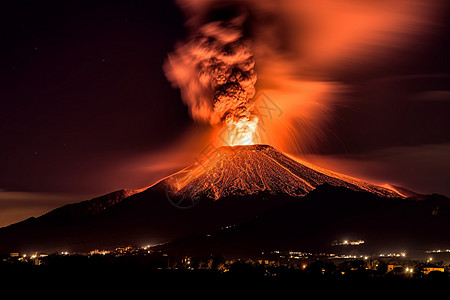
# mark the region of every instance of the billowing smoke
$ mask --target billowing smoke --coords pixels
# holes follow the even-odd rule
[[[330,146],[333,135],[332,119],[336,106],[351,107],[357,99],[351,94],[358,88],[342,81],[350,74],[355,78],[397,57],[397,49],[413,48],[434,24],[441,0],[382,0],[376,1],[334,0],[176,0],[186,17],[186,25],[190,33],[186,40],[176,45],[174,52],[170,53],[164,67],[167,76],[174,86],[178,87],[193,119],[213,124],[224,124],[238,132],[248,133],[258,127],[260,142],[271,144],[281,150],[297,154],[313,152]],[[234,8],[234,13],[227,12],[225,8]],[[334,141],[339,144],[339,136]],[[256,70],[259,78],[256,83]],[[255,96],[255,85],[258,92]]]
[[[186,42],[178,44],[174,52],[170,53],[164,67],[168,78],[174,86],[180,88],[183,100],[188,105],[191,116],[196,120],[209,122],[211,124],[225,123],[232,131],[241,131],[234,138],[233,144],[241,144],[245,142],[246,133],[253,133],[257,118],[252,111],[252,100],[255,95],[255,85],[257,78],[255,68],[255,62],[252,52],[250,41],[243,37],[243,24],[246,18],[244,13],[227,20],[211,21],[201,26],[193,32]]]

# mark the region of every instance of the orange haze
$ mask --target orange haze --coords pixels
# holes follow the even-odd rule
[[[333,118],[333,108],[338,105],[349,105],[346,96],[353,88],[335,80],[332,75],[339,70],[350,70],[354,68],[366,68],[381,63],[398,49],[416,46],[416,40],[431,30],[435,24],[434,20],[443,2],[439,1],[411,0],[382,0],[376,1],[336,0],[256,0],[234,1],[182,0],[177,2],[187,16],[186,26],[192,31],[202,27],[207,15],[218,7],[236,5],[248,14],[247,25],[249,29],[246,38],[251,41],[253,55],[258,76],[254,101],[255,110],[259,120],[253,140],[270,144],[281,150],[299,154],[309,153],[320,147],[326,147],[326,141],[331,133],[324,130],[327,121]],[[267,102],[272,109],[267,110]],[[208,106],[213,105],[211,98]],[[212,110],[203,108],[203,112]],[[191,106],[191,111],[196,109]]]

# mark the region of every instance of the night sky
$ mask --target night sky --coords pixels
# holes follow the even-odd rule
[[[175,4],[168,0],[146,1],[18,1],[2,4],[0,11],[0,226],[38,215],[66,203],[81,201],[122,188],[140,188],[150,185],[160,178],[190,164],[207,141],[208,126],[194,124],[180,98],[180,92],[171,86],[162,69],[164,61],[176,42],[186,35],[183,14]],[[333,108],[333,117],[325,131],[329,136],[308,154],[312,162],[346,173],[379,182],[396,183],[420,192],[450,195],[450,19],[437,19],[434,29],[407,48],[399,49],[388,58],[375,64],[349,68],[345,65],[335,67],[329,72],[333,80],[355,87],[344,104]]]

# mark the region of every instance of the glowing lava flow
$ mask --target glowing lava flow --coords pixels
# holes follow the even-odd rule
[[[262,192],[272,194],[283,194],[298,197],[302,197],[322,184],[345,187],[357,191],[369,192],[384,197],[396,197],[403,198],[405,197],[394,190],[365,182],[361,180],[326,170],[292,158],[270,146],[258,144],[246,146],[220,147],[204,161],[193,165],[165,179],[165,183],[174,197],[197,199],[205,197],[217,200],[221,198],[229,196],[258,194]]]

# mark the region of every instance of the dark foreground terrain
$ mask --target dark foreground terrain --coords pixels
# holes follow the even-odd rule
[[[404,266],[414,264],[414,272],[409,272],[402,266],[389,271],[388,266],[393,261],[387,260],[377,261],[377,267],[369,268],[375,262],[354,259],[335,262],[327,260],[302,261],[298,263],[283,264],[279,262],[266,262],[256,259],[229,259],[220,256],[203,258],[181,257],[171,257],[158,252],[150,255],[134,254],[118,255],[114,254],[100,255],[65,255],[55,254],[37,259],[24,259],[4,256],[0,264],[1,287],[6,288],[18,286],[27,291],[45,294],[60,291],[60,296],[80,294],[85,296],[99,293],[103,296],[114,295],[119,292],[129,296],[135,292],[144,292],[150,294],[162,292],[166,296],[209,293],[213,295],[246,291],[255,296],[270,291],[281,297],[286,290],[300,294],[313,292],[322,297],[334,297],[341,292],[352,296],[373,295],[386,296],[386,294],[399,296],[412,295],[417,291],[426,291],[430,294],[440,295],[450,283],[447,263],[438,262],[444,270],[425,273],[426,269],[430,265],[425,262],[403,260],[395,262]]]

